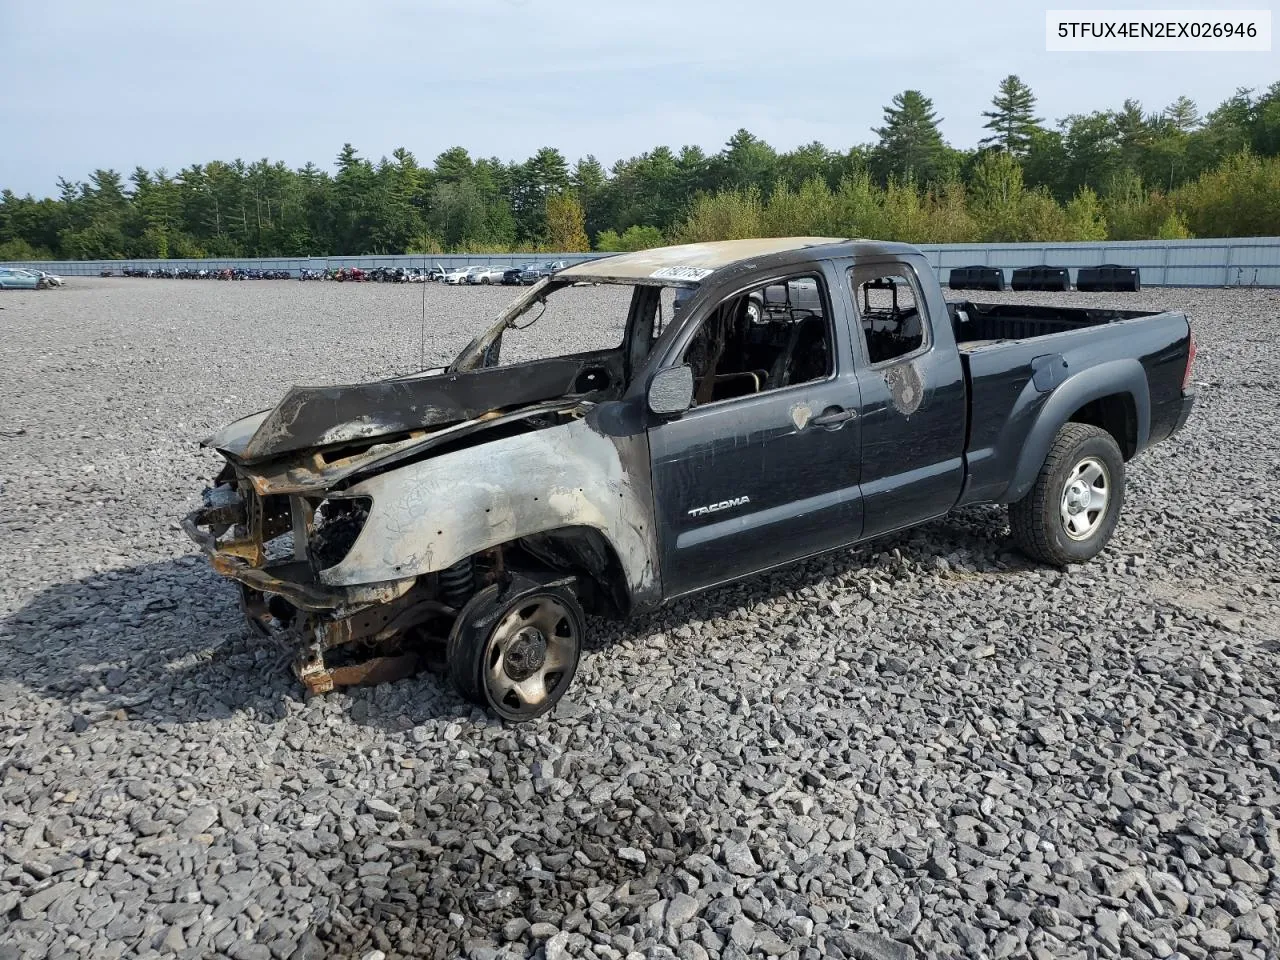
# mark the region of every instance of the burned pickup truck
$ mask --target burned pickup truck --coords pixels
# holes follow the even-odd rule
[[[296,653],[296,672],[312,692],[409,672],[435,651],[462,695],[511,721],[528,720],[549,710],[570,686],[583,646],[586,612],[620,618],[769,568],[919,524],[971,503],[1008,503],[1013,541],[1030,556],[1055,566],[1089,561],[1108,543],[1122,510],[1126,462],[1181,428],[1194,402],[1188,386],[1195,345],[1185,314],[947,302],[922,253],[906,245],[855,240],[793,238],[697,244],[626,254],[568,267],[530,288],[446,368],[374,383],[291,389],[276,407],[235,422],[205,442],[227,460],[204,502],[183,524],[220,574],[237,581],[248,623],[282,638]],[[509,347],[554,304],[586,286],[609,291],[616,316],[592,315],[585,324],[618,331],[616,346],[512,363]],[[675,290],[687,291],[677,318],[671,307]]]

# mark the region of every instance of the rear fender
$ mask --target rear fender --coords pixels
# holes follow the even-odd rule
[[[1149,440],[1151,414],[1150,393],[1145,371],[1140,361],[1131,357],[1100,363],[1068,378],[1059,385],[1042,407],[1025,440],[1009,487],[1001,500],[1008,503],[1019,500],[1029,492],[1047,457],[1056,435],[1078,410],[1092,401],[1116,394],[1129,394],[1136,414],[1136,436],[1135,455],[1145,448]]]

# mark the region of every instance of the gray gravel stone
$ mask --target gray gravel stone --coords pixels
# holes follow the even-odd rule
[[[595,621],[575,686],[552,718],[510,728],[469,707],[435,674],[312,699],[302,696],[279,652],[241,628],[233,592],[174,526],[220,465],[197,441],[234,416],[275,404],[291,384],[344,382],[410,372],[416,366],[422,289],[385,285],[86,280],[53,292],[7,294],[0,318],[2,533],[23,548],[0,553],[0,925],[23,957],[388,957],[522,957],[546,947],[598,958],[788,956],[1110,956],[1265,957],[1277,941],[1274,888],[1280,847],[1275,653],[1280,629],[1280,424],[1273,402],[1280,379],[1280,298],[1273,290],[1146,290],[1138,295],[984,294],[982,299],[1187,310],[1198,332],[1198,408],[1182,434],[1127,463],[1126,509],[1108,551],[1067,573],[1030,564],[1010,550],[1004,511],[985,507],[690,598],[629,624]],[[506,358],[617,340],[626,294],[582,287],[570,311],[503,339]],[[503,290],[427,288],[427,363],[447,361],[509,297]]]
[[[838,934],[834,939],[848,955],[858,960],[913,960],[917,953],[911,946],[874,933],[845,931]]]
[[[755,858],[750,847],[744,842],[728,842],[724,844],[723,856],[725,864],[734,874],[746,877],[752,877],[759,873],[760,867]]]
[[[386,821],[393,821],[399,819],[400,813],[398,808],[378,798],[367,798],[364,802],[365,809],[377,820]]]

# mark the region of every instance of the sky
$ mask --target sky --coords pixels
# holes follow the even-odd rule
[[[267,158],[297,167],[311,160],[328,170],[345,141],[374,161],[403,145],[425,164],[451,145],[507,161],[524,160],[542,146],[557,146],[571,162],[591,152],[606,166],[659,145],[697,144],[711,154],[742,126],[782,151],[816,139],[838,150],[874,140],[886,104],[902,89],[917,88],[934,101],[944,137],[956,147],[972,147],[984,133],[982,116],[1001,78],[1014,72],[1033,88],[1043,118],[1119,107],[1127,96],[1156,111],[1185,93],[1206,113],[1241,86],[1263,89],[1280,78],[1278,53],[1047,53],[1044,10],[1102,5],[1064,2],[925,0],[897,4],[828,0],[788,3],[739,0],[396,0],[200,2],[0,0],[0,188],[54,196],[58,177],[83,181],[94,168],[178,170],[197,161]],[[1128,1],[1125,8],[1194,8],[1195,4]],[[1238,6],[1270,10],[1276,0],[1249,0]]]

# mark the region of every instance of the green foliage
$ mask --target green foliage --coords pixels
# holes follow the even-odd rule
[[[1107,239],[1107,224],[1100,200],[1094,191],[1087,186],[1081,188],[1077,195],[1065,206],[1066,226],[1069,234],[1068,239],[1075,241],[1097,241]]]
[[[1280,158],[1260,158],[1244,150],[1217,169],[1204,174],[1194,182],[1178,190],[1174,198],[1177,211],[1183,216],[1188,227],[1198,236],[1226,236],[1230,230],[1244,236],[1276,234],[1280,218]]]
[[[41,199],[0,191],[0,247],[9,259],[237,256],[312,256],[371,253],[586,249],[589,236],[604,250],[642,249],[666,241],[791,234],[882,237],[925,242],[1046,240],[1280,234],[1280,82],[1261,92],[1241,88],[1206,115],[1186,96],[1151,114],[1133,99],[1112,110],[1070,115],[1048,130],[1035,115],[1035,97],[1017,76],[1008,76],[984,114],[990,134],[981,150],[959,151],[943,142],[932,102],[919,91],[903,91],[887,106],[877,142],[837,151],[815,141],[783,153],[741,128],[713,155],[689,144],[677,150],[662,145],[606,168],[590,154],[572,165],[551,146],[518,163],[472,156],[462,146],[449,147],[424,166],[404,147],[374,161],[344,143],[331,173],[309,162],[296,170],[272,161],[217,160],[176,170],[93,171],[84,182],[58,179],[57,196]]]
[[[816,174],[803,183],[798,191],[793,189],[785,182],[779,181],[761,215],[761,234],[768,236],[828,236],[834,228],[834,196],[824,179]]]
[[[761,236],[763,205],[760,189],[753,185],[743,189],[731,189],[712,194],[702,193],[697,196],[687,218],[675,231],[675,240],[682,243],[715,240],[751,238]]]
[[[581,204],[574,192],[567,190],[562,190],[547,196],[545,203],[545,213],[546,233],[544,243],[548,250],[559,252],[581,252],[590,250],[590,243],[585,231],[585,215]]]
[[[24,240],[20,239],[11,239],[0,243],[0,262],[9,261],[24,261],[48,259],[52,259],[51,251],[36,248]]]
[[[1189,239],[1193,237],[1185,221],[1179,213],[1171,211],[1157,229],[1154,238],[1161,240],[1168,240]]]
[[[665,239],[661,231],[656,227],[633,225],[620,235],[612,230],[604,230],[597,235],[596,249],[603,252],[628,252],[649,249],[665,245]]]
[[[406,254],[442,254],[446,251],[438,239],[430,234],[425,233],[414,237],[410,240],[405,249]]]

